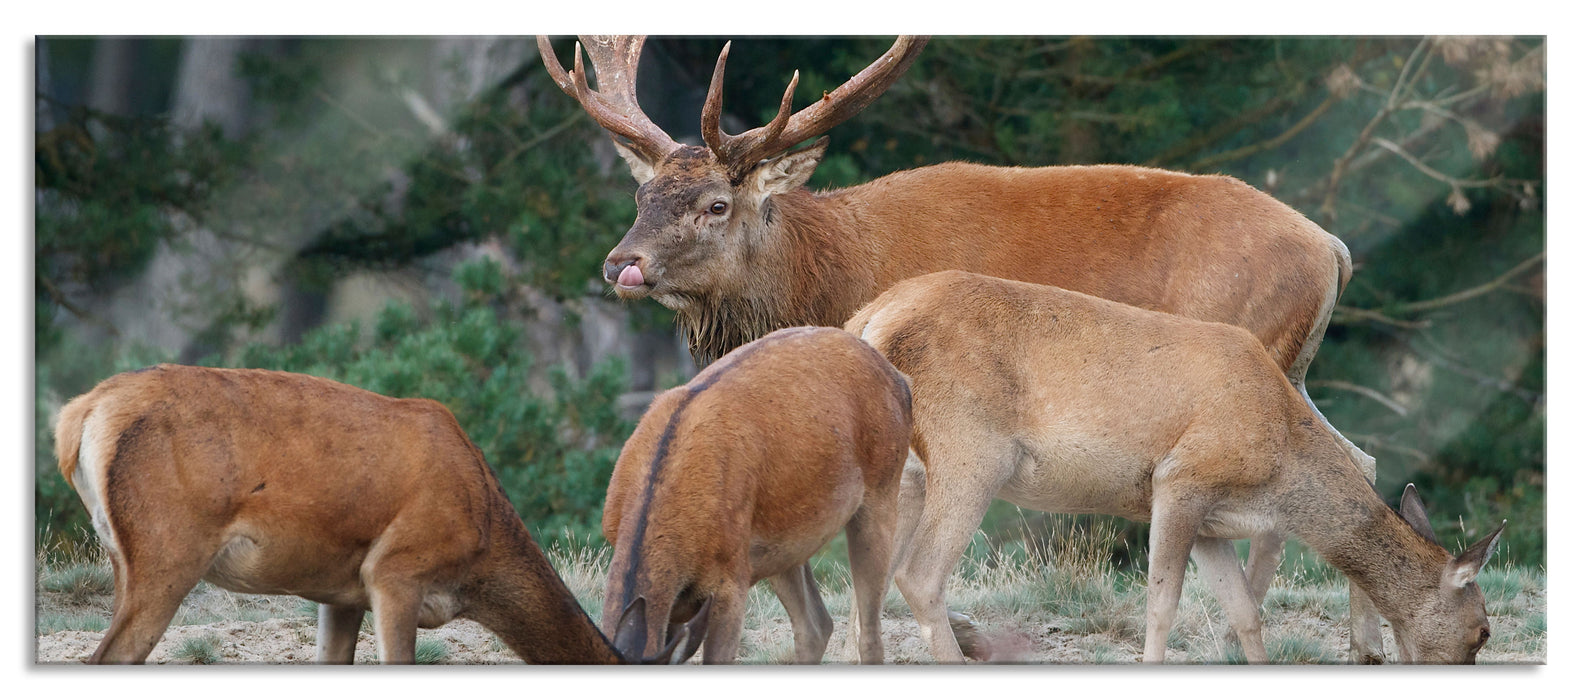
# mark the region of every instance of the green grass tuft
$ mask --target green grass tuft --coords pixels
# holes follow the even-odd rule
[[[61,631],[78,631],[101,632],[108,628],[108,619],[103,615],[92,613],[45,613],[39,615],[36,620],[36,635],[46,635]]]
[[[422,638],[417,640],[415,647],[415,663],[421,665],[429,665],[440,664],[446,661],[451,653],[450,647],[445,641],[434,638]]]
[[[182,641],[172,653],[173,658],[187,661],[193,664],[214,664],[220,662],[220,655],[218,649],[220,639],[211,633],[200,636],[190,637]]]
[[[1509,601],[1513,599],[1527,588],[1527,578],[1521,571],[1508,567],[1497,569],[1485,569],[1477,578],[1477,582],[1482,590],[1486,600],[1490,602],[1500,602]]]
[[[67,565],[63,568],[48,571],[42,576],[41,585],[43,590],[63,595],[66,603],[74,605],[81,605],[91,602],[95,597],[113,595],[114,591],[114,576],[107,565],[89,562],[76,562]]]
[[[1339,662],[1323,645],[1320,641],[1308,635],[1299,633],[1277,637],[1271,642],[1266,640],[1271,662],[1278,664],[1333,664]]]

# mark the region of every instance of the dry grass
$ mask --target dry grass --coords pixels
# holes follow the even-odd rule
[[[1066,521],[1037,548],[1014,543],[967,559],[947,584],[950,609],[967,613],[976,621],[986,656],[1000,663],[1134,663],[1140,659],[1146,590],[1140,572],[1114,569],[1107,558],[1114,531],[1083,530]],[[188,597],[152,661],[173,663],[310,662],[316,635],[316,606],[295,597],[240,595],[202,583]],[[1264,635],[1271,657],[1280,663],[1310,664],[1346,662],[1347,589],[1345,580],[1289,556],[1264,605]],[[108,563],[92,548],[70,553],[40,552],[36,558],[36,626],[41,660],[47,660],[44,640],[75,639],[68,660],[84,658],[108,623],[112,591]],[[1494,631],[1480,663],[1544,663],[1547,651],[1546,574],[1530,568],[1508,567],[1485,571],[1480,577]],[[1168,646],[1168,662],[1194,664],[1244,663],[1240,648],[1226,640],[1226,624],[1205,584],[1189,574]],[[739,658],[742,663],[789,663],[794,653],[789,619],[765,584],[750,593]],[[546,544],[552,563],[586,611],[598,619],[610,556],[609,548],[563,536]],[[515,658],[504,645],[471,622],[454,622],[439,629],[419,631],[419,655],[424,663],[514,663]],[[851,605],[849,574],[841,557],[827,556],[814,564],[836,629],[824,658],[826,663],[854,663],[855,651],[846,634]],[[931,663],[905,601],[892,586],[883,609],[887,663]],[[357,662],[376,661],[366,618]],[[1394,655],[1393,640],[1386,629],[1386,652]]]

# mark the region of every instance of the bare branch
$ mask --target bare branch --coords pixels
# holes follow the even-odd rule
[[[1421,464],[1431,464],[1433,459],[1427,454],[1414,448],[1398,445],[1376,435],[1351,433],[1348,437],[1359,443],[1365,443],[1369,450],[1383,450],[1409,456],[1415,459]]]
[[[1400,146],[1385,139],[1376,137],[1371,140],[1376,145],[1395,154],[1426,175],[1454,187],[1463,188],[1476,188],[1496,186],[1505,182],[1504,178],[1499,177],[1482,180],[1468,180],[1450,176],[1432,168],[1413,156]]]
[[[1332,93],[1311,112],[1282,134],[1267,140],[1223,153],[1206,157],[1195,162],[1188,167],[1189,170],[1198,171],[1226,162],[1242,159],[1260,152],[1277,148],[1311,126],[1339,100]]]
[[[1544,260],[1546,256],[1546,252],[1541,252],[1508,270],[1489,282],[1448,295],[1437,298],[1388,307],[1395,311],[1412,313],[1441,308],[1466,301],[1499,289],[1511,279],[1523,273]]]
[[[48,277],[38,276],[36,280],[46,293],[55,303],[68,311],[81,320],[102,327],[113,337],[120,337],[119,330],[110,323],[73,303]]]
[[[1310,388],[1331,388],[1351,392],[1376,401],[1401,417],[1407,416],[1410,411],[1407,407],[1391,399],[1380,392],[1371,388],[1339,380],[1310,380],[1305,385]]]
[[[1308,90],[1305,84],[1301,89],[1293,94],[1274,97],[1261,104],[1234,117],[1222,121],[1199,136],[1189,139],[1174,146],[1148,160],[1144,165],[1159,165],[1172,162],[1187,155],[1225,138],[1250,124],[1283,110],[1295,99],[1299,98]]]
[[[1335,305],[1330,321],[1330,325],[1348,325],[1363,321],[1372,321],[1402,328],[1413,329],[1420,329],[1427,328],[1432,325],[1430,321],[1411,321],[1399,319],[1386,315],[1375,310],[1347,306]]]
[[[1383,123],[1385,119],[1399,109],[1401,95],[1412,87],[1426,72],[1422,69],[1429,63],[1429,58],[1425,56],[1414,72],[1413,63],[1432,42],[1433,38],[1423,38],[1403,65],[1394,88],[1384,104],[1364,128],[1350,147],[1335,163],[1328,181],[1323,202],[1320,209],[1325,219],[1324,228],[1333,228],[1336,216],[1335,200],[1341,182],[1351,163],[1371,141],[1374,131]]]
[[[1378,164],[1389,153],[1375,146],[1373,149],[1358,157],[1348,164],[1342,173],[1343,177],[1352,175]],[[1443,128],[1448,122],[1435,120],[1424,124],[1406,138],[1399,141],[1403,147],[1410,148],[1419,144]],[[1320,196],[1327,190],[1328,181],[1318,181],[1289,196],[1288,203],[1308,201]]]

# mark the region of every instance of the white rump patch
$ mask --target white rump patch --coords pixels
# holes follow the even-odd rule
[[[103,546],[112,553],[119,552],[118,540],[112,528],[107,510],[107,468],[114,446],[113,435],[107,434],[105,406],[97,406],[85,422],[79,446],[78,467],[74,474],[73,483],[90,516],[91,523]]]

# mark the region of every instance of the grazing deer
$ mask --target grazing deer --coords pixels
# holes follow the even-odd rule
[[[352,663],[363,611],[372,609],[379,657],[385,664],[414,662],[416,627],[436,627],[460,616],[480,622],[529,663],[592,664],[626,662],[588,617],[518,518],[491,469],[448,410],[434,400],[390,398],[322,378],[275,371],[161,365],[110,377],[60,410],[55,438],[59,469],[83,502],[114,570],[115,590],[112,622],[88,663],[142,663],[160,639],[183,599],[200,579],[239,593],[293,594],[319,603],[318,662]],[[645,601],[635,601],[618,626],[622,635],[646,637]],[[668,649],[649,662],[696,649],[682,634],[680,649]]]
[[[1244,329],[1149,311],[1057,288],[952,271],[899,282],[854,316],[846,327],[882,352],[909,379],[914,398],[914,450],[926,465],[927,493],[910,543],[898,553],[895,577],[937,661],[961,661],[946,621],[943,587],[993,497],[1048,512],[1102,513],[1150,523],[1144,662],[1162,663],[1190,552],[1226,612],[1250,662],[1266,662],[1256,604],[1229,540],[1270,533],[1300,538],[1353,581],[1392,624],[1405,663],[1471,663],[1489,634],[1483,598],[1475,580],[1504,526],[1454,557],[1435,541],[1414,489],[1408,486],[1399,515],[1378,499],[1345,445],[1335,438],[1256,339]]]
[[[863,110],[903,74],[921,51],[927,38],[901,36],[884,56],[815,103],[791,114],[794,73],[775,117],[765,126],[732,136],[719,129],[727,44],[716,64],[702,115],[703,146],[682,146],[647,118],[637,103],[635,77],[644,37],[591,35],[578,46],[572,71],[565,71],[545,36],[538,39],[542,60],[555,82],[609,132],[637,182],[637,219],[604,263],[603,276],[623,300],[651,297],[674,311],[696,358],[705,363],[778,327],[843,324],[858,308],[900,280],[935,271],[956,269],[1065,288],[1148,309],[1241,326],[1255,335],[1305,401],[1305,373],[1324,335],[1334,304],[1352,275],[1346,245],[1293,209],[1234,178],[1119,165],[1019,168],[947,163],[897,172],[860,186],[814,193],[803,186],[824,155],[828,138],[791,150]],[[1253,541],[1248,573],[1260,601],[1276,570],[1284,544],[1267,538]],[[1377,657],[1379,621],[1358,595],[1353,597],[1353,658]],[[1371,482],[1375,463],[1318,416],[1322,424],[1346,445]],[[907,467],[902,495],[922,488],[916,464]],[[591,90],[582,61],[583,47],[591,56],[600,90]]]
[[[657,396],[618,457],[604,507],[603,532],[615,549],[606,588],[606,621],[632,601],[647,598],[647,640],[622,636],[616,646],[625,655],[642,655],[661,647],[666,628],[712,607],[703,645],[705,663],[734,663],[750,585],[766,577],[792,620],[797,663],[818,663],[833,629],[806,562],[843,527],[847,533],[854,601],[852,630],[862,664],[883,663],[879,614],[886,589],[895,529],[897,489],[911,434],[910,396],[904,379],[878,353],[851,335],[835,328],[794,328],[777,331],[729,353],[686,384]]]

